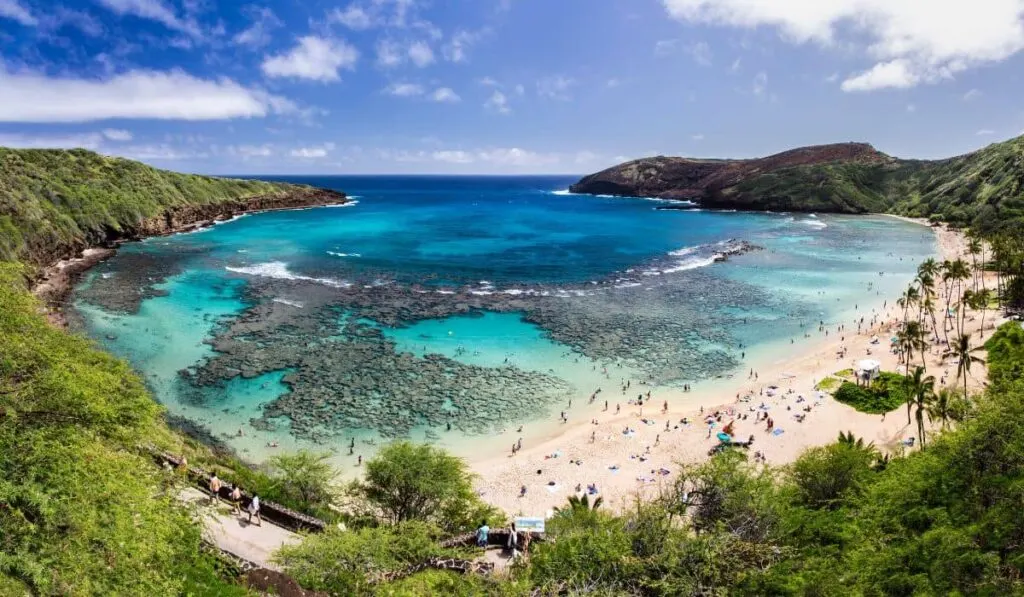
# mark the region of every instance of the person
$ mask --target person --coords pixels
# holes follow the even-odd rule
[[[483,520],[480,527],[477,530],[477,543],[478,547],[486,548],[488,543],[489,526],[487,524],[486,520]]]
[[[512,522],[511,525],[507,543],[507,548],[513,558],[517,556],[518,538],[518,534],[516,526],[514,522]]]
[[[208,485],[211,493],[211,502],[216,502],[219,496],[219,492],[222,485],[221,481],[214,472],[210,476]]]
[[[241,514],[240,500],[241,502],[241,491],[237,484],[232,486],[232,490],[230,493],[230,499],[233,509],[236,514]]]
[[[253,495],[253,496],[248,507],[249,518],[248,521],[251,525],[253,516],[255,515],[257,520],[257,526],[261,526],[262,521],[260,513],[260,503],[258,495]]]

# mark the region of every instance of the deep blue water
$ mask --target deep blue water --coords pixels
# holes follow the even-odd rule
[[[265,372],[253,379],[234,378],[204,403],[186,395],[179,370],[194,368],[217,356],[207,344],[217,331],[257,304],[267,305],[261,317],[291,317],[296,311],[311,315],[324,298],[368,288],[415,290],[401,307],[420,296],[465,301],[467,297],[562,300],[540,305],[531,324],[518,311],[420,321],[399,328],[368,321],[415,360],[435,353],[475,367],[483,375],[506,366],[553,375],[571,385],[581,404],[601,379],[601,366],[623,365],[618,375],[701,382],[697,372],[742,367],[779,349],[813,320],[841,321],[905,284],[920,260],[934,253],[934,240],[928,228],[882,217],[657,210],[658,201],[565,194],[572,177],[272,177],[344,191],[358,202],[351,206],[275,212],[248,216],[201,231],[125,245],[116,257],[92,271],[75,298],[87,332],[112,351],[131,360],[171,411],[195,420],[257,460],[263,443],[272,440],[288,447],[302,445],[282,427],[273,432],[249,428],[266,403],[288,393],[283,370]],[[720,263],[711,260],[728,239],[748,240],[764,249]],[[386,421],[375,419],[335,433],[372,437]],[[128,312],[109,297],[141,291],[148,297]],[[583,338],[590,332],[598,336],[573,347],[551,338]],[[370,400],[353,385],[351,400]],[[660,364],[656,372],[643,367],[656,359]],[[501,394],[478,399],[501,401]]]

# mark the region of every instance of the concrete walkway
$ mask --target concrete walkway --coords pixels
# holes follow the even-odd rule
[[[203,537],[226,552],[265,568],[280,571],[279,567],[272,563],[272,556],[282,545],[298,543],[301,539],[297,534],[272,524],[264,520],[261,526],[247,524],[248,514],[243,512],[242,516],[233,514],[229,505],[221,500],[215,505],[211,502],[209,495],[195,488],[185,488],[179,495],[179,499],[183,502],[196,505],[203,520]]]

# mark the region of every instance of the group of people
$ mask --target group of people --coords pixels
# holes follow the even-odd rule
[[[246,509],[248,513],[248,523],[251,524],[255,515],[257,526],[262,526],[262,521],[260,507],[260,500],[258,495],[254,494],[251,499]],[[215,473],[211,473],[208,482],[208,488],[211,494],[211,503],[216,503],[220,496],[221,489],[225,487],[223,483]],[[240,488],[237,484],[233,484],[228,495],[228,500],[232,507],[234,513],[241,514],[241,507],[242,493]]]

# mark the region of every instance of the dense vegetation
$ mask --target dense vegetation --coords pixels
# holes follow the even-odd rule
[[[104,241],[109,237],[126,235],[143,220],[159,215],[167,208],[208,204],[254,196],[286,193],[295,186],[250,180],[227,179],[178,173],[156,169],[135,161],[105,156],[84,150],[9,149],[0,147],[0,260],[20,260],[44,266],[51,255],[64,256]]]
[[[719,190],[716,200],[749,205],[765,204],[765,208],[834,211],[854,213],[887,212],[916,217],[931,218],[960,226],[970,226],[978,232],[989,232],[1019,225],[1024,221],[1024,137],[1018,137],[963,156],[939,161],[892,160],[882,162],[837,162],[791,167],[749,178],[735,186]]]
[[[90,342],[51,327],[38,312],[38,304],[25,292],[21,265],[0,264],[0,594],[120,595],[235,594],[236,589],[219,578],[214,560],[200,549],[200,530],[172,496],[173,478],[135,450],[141,442],[174,441],[160,420],[160,409],[127,364],[93,348]]]
[[[834,396],[836,400],[852,407],[859,411],[874,414],[880,414],[889,412],[903,405],[906,401],[904,390],[904,376],[889,372],[882,372],[870,385],[864,386],[850,382],[843,382],[835,392]]]

